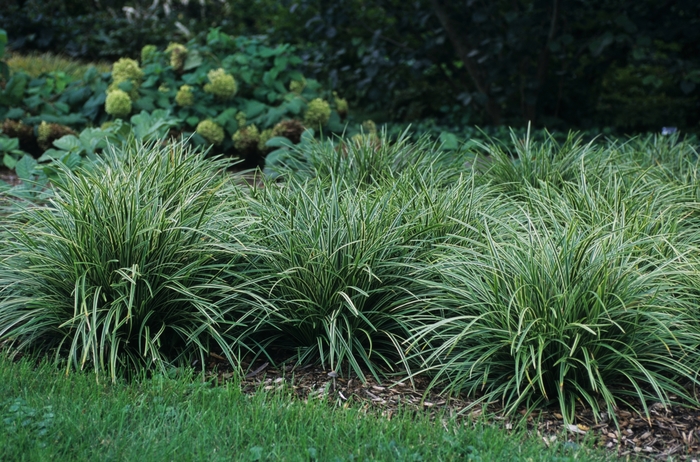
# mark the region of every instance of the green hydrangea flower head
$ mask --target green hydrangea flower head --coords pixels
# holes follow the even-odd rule
[[[196,128],[196,132],[206,139],[206,140],[215,145],[219,145],[223,142],[225,135],[223,127],[211,120],[207,119],[200,122],[199,123]]]
[[[264,130],[260,133],[258,144],[258,150],[263,151],[264,151],[271,149],[264,145],[268,140],[272,138],[273,132],[273,128],[269,128]]]
[[[119,84],[126,81],[131,81],[135,87],[139,86],[143,78],[143,73],[137,61],[129,58],[122,58],[113,64],[112,71],[112,79],[115,84]]]
[[[362,122],[361,126],[364,133],[375,135],[377,134],[377,130],[376,123],[372,120],[367,120],[363,122]]]
[[[246,151],[257,146],[260,140],[260,133],[256,125],[251,125],[240,128],[232,136],[234,147],[240,151]]]
[[[356,134],[351,137],[351,140],[359,147],[366,146],[370,146],[376,149],[381,145],[381,141],[377,135],[377,130],[375,122],[371,120],[366,120],[361,124],[362,132]]]
[[[337,111],[342,118],[343,116],[347,115],[348,109],[348,104],[347,100],[338,96],[337,92],[333,92],[335,106]]]
[[[114,117],[123,118],[129,115],[132,110],[132,101],[128,93],[120,89],[116,89],[108,92],[105,103],[105,111]]]
[[[154,59],[157,52],[157,48],[155,45],[149,44],[143,47],[141,51],[141,63],[143,64],[151,61]]]
[[[308,103],[307,110],[304,117],[304,124],[310,127],[316,127],[325,125],[329,120],[331,113],[331,109],[329,103],[320,98],[317,98]]]
[[[184,45],[175,42],[171,42],[166,49],[165,52],[170,54],[170,64],[173,69],[177,71],[183,68],[188,51]]]
[[[162,93],[166,93],[170,91],[170,89],[168,85],[164,83],[159,86],[158,91]]]
[[[195,100],[194,95],[192,91],[192,87],[188,85],[182,85],[179,89],[176,95],[175,100],[178,105],[184,107],[190,106],[194,105]]]
[[[303,79],[301,81],[297,80],[292,80],[290,83],[289,87],[290,91],[299,94],[301,94],[306,86],[307,83],[305,78],[301,78]]]
[[[143,78],[143,72],[140,68],[138,62],[129,58],[122,58],[113,64],[112,71],[112,82],[108,88],[107,93],[119,89],[120,84],[127,82],[131,82],[131,88],[129,91],[129,96],[133,99],[138,98],[138,89]]]
[[[247,123],[247,117],[245,113],[246,112],[240,111],[236,114],[235,118],[239,127],[244,127]]]
[[[205,92],[212,94],[221,99],[230,99],[237,93],[237,85],[233,76],[227,73],[223,68],[213,70],[209,71],[207,75],[210,83],[205,84],[204,89]]]

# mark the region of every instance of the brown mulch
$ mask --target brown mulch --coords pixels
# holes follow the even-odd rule
[[[555,409],[536,410],[527,416],[526,421],[529,431],[538,436],[547,447],[556,440],[578,442],[585,436],[592,437],[596,446],[606,448],[620,458],[637,458],[643,460],[678,460],[700,462],[700,410],[679,406],[667,407],[657,403],[650,406],[648,418],[633,409],[617,409],[616,414],[619,427],[609,418],[596,422],[590,409],[577,409],[575,425],[565,425],[562,415]],[[438,414],[463,418],[481,418],[485,408],[480,404],[468,409],[473,401],[459,397],[446,397],[437,392],[426,392],[428,379],[416,377],[413,382],[386,380],[380,382],[367,373],[364,382],[356,376],[342,377],[338,374],[314,366],[296,367],[285,365],[274,366],[267,361],[249,366],[250,371],[241,381],[242,391],[250,394],[266,390],[290,391],[300,400],[321,399],[342,407],[359,406],[367,410],[373,410],[390,419],[399,411],[414,410],[433,416]],[[209,375],[219,383],[234,380],[235,374],[226,359],[212,353],[207,369]],[[518,425],[518,419],[502,417],[497,406],[488,405],[484,417],[508,430]]]
[[[13,186],[19,185],[20,181],[14,171],[8,169],[4,167],[0,167],[0,180],[5,182]]]

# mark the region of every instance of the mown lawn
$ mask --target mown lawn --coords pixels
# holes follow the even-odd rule
[[[340,408],[321,400],[298,401],[286,392],[266,392],[244,395],[235,383],[216,388],[193,373],[171,378],[162,375],[129,383],[97,384],[92,374],[77,373],[67,376],[48,363],[38,366],[26,359],[15,364],[3,356],[0,360],[0,416],[2,423],[0,434],[0,459],[8,461],[85,460],[163,461],[230,460],[348,461],[353,460],[401,461],[418,460],[550,460],[554,461],[607,460],[608,453],[590,450],[585,444],[551,442],[549,448],[536,436],[519,429],[507,431],[499,425],[438,417],[431,421],[427,415],[400,413],[389,420],[377,412],[360,407]]]

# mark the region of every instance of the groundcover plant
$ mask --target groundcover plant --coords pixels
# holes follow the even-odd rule
[[[692,276],[697,274],[698,228],[689,219],[693,194],[677,181],[659,181],[658,174],[638,168],[634,174],[599,168],[610,164],[610,159],[581,159],[578,177],[569,182],[544,170],[541,178],[518,185],[516,193],[502,199],[505,207],[480,214],[483,232],[477,236],[463,236],[460,241],[442,245],[434,263],[426,266],[424,280],[438,295],[430,301],[435,316],[414,330],[413,344],[424,363],[424,371],[433,376],[433,384],[479,397],[481,402],[500,402],[508,412],[556,402],[567,420],[573,420],[576,405],[582,402],[598,416],[604,411],[612,415],[619,404],[640,405],[645,413],[650,402],[670,403],[679,398],[684,403],[697,403],[699,337],[697,298]],[[502,177],[500,171],[486,172],[493,182]],[[614,152],[591,151],[592,156],[618,155]],[[640,143],[637,148],[650,149],[655,145]],[[586,171],[587,162],[597,167]],[[563,150],[554,155],[570,155]]]
[[[339,370],[345,364],[362,377],[366,369],[379,375],[378,366],[391,367],[402,359],[401,343],[406,337],[411,316],[419,309],[410,276],[418,248],[412,241],[416,231],[404,217],[404,209],[395,206],[394,188],[359,190],[340,180],[330,181],[315,179],[301,184],[293,179],[280,188],[271,183],[249,197],[247,205],[251,214],[261,218],[250,231],[257,237],[256,244],[268,251],[268,255],[252,260],[251,269],[257,273],[270,275],[251,290],[256,294],[250,305],[253,316],[265,316],[255,337],[272,350],[296,351],[300,362],[316,359],[331,370]]]
[[[210,353],[224,354],[235,367],[256,357],[319,364],[336,374],[430,376],[434,387],[470,395],[480,403],[501,403],[507,412],[554,403],[571,422],[575,406],[582,402],[600,416],[625,403],[646,410],[649,402],[697,404],[700,333],[697,245],[700,241],[694,149],[674,139],[637,140],[623,145],[583,145],[573,137],[561,144],[550,138],[541,145],[525,140],[513,155],[537,155],[509,170],[503,151],[493,163],[430,162],[431,145],[386,140],[359,140],[354,153],[325,142],[314,147],[313,162],[339,162],[336,166],[247,183],[223,171],[228,164],[185,149],[183,143],[131,143],[76,171],[57,176],[48,203],[27,205],[4,218],[3,231],[7,237],[0,266],[0,339],[13,351],[32,350],[68,359],[69,367],[89,367],[111,375],[189,363]],[[517,181],[517,169],[527,169],[527,180]],[[381,157],[378,169],[371,165],[373,152]]]
[[[232,359],[232,341],[225,336],[230,323],[216,299],[235,297],[233,288],[217,279],[224,265],[233,264],[241,250],[231,236],[245,232],[246,218],[229,220],[237,211],[220,192],[227,179],[221,172],[229,162],[205,158],[204,154],[190,151],[183,142],[168,144],[134,142],[105,154],[102,158],[73,173],[67,168],[54,184],[50,200],[42,205],[27,205],[4,219],[3,228],[8,237],[0,267],[0,337],[14,351],[32,350],[69,358],[69,367],[92,366],[97,374],[107,370],[114,380],[119,373],[154,367],[162,369],[168,364],[202,356],[214,348]],[[231,244],[220,245],[222,232]]]

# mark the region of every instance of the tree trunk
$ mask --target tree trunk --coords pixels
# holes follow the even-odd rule
[[[495,126],[501,123],[500,108],[494,99],[490,91],[490,83],[486,81],[482,71],[476,62],[469,57],[469,53],[474,49],[469,43],[466,37],[459,33],[457,27],[452,20],[447,10],[440,0],[431,0],[433,9],[446,32],[459,58],[464,64],[466,69],[479,92],[486,96],[486,110]]]
[[[532,102],[526,104],[525,117],[528,121],[534,123],[537,113],[537,103],[539,98],[539,94],[545,82],[548,72],[550,56],[550,44],[554,38],[556,33],[557,23],[559,8],[559,0],[553,0],[553,6],[549,32],[547,38],[538,58],[537,71],[535,79],[534,97]]]

